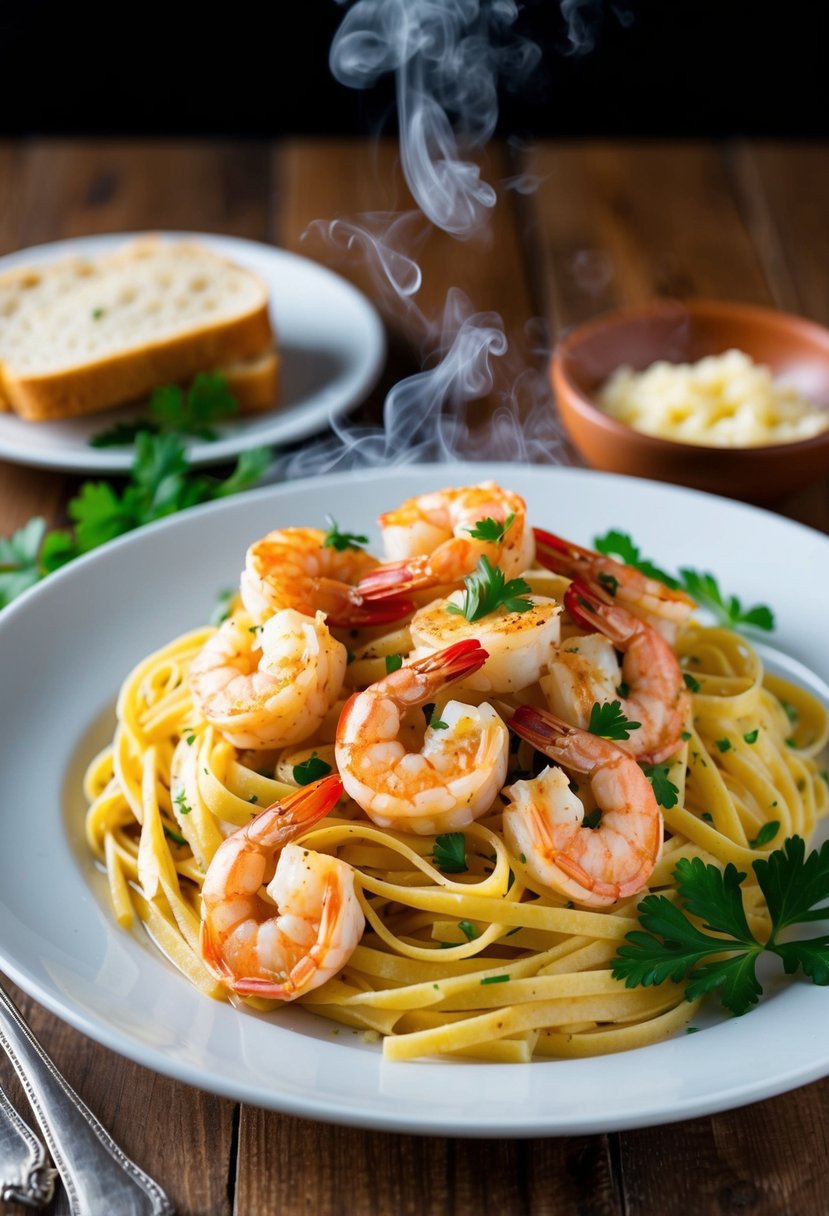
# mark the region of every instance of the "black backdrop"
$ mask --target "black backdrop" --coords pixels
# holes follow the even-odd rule
[[[0,124],[2,134],[186,134],[264,136],[292,133],[342,133],[394,130],[392,91],[387,81],[366,94],[349,90],[331,78],[327,51],[345,9],[333,0],[278,0],[268,6],[228,2],[208,8],[151,0],[121,4],[72,4],[64,0],[0,0],[0,48],[3,63]],[[727,135],[820,137],[829,134],[826,79],[829,66],[829,0],[574,0],[590,18],[594,49],[580,55],[569,54],[558,0],[524,0],[516,27],[543,47],[542,64],[517,96],[502,92],[500,133],[520,135],[695,136]]]

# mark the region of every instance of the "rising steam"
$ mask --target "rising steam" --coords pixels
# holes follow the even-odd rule
[[[395,73],[402,171],[420,211],[405,213],[374,213],[354,219],[315,222],[309,229],[349,256],[359,253],[371,268],[375,288],[386,309],[405,319],[407,332],[420,345],[422,371],[398,383],[385,398],[383,428],[341,419],[332,422],[332,435],[292,454],[280,470],[292,477],[346,468],[458,459],[559,460],[563,440],[549,405],[549,390],[543,373],[522,363],[505,335],[500,315],[478,312],[460,290],[450,290],[441,317],[427,317],[416,302],[422,275],[415,255],[431,224],[464,241],[483,236],[498,195],[469,156],[491,138],[497,126],[499,84],[515,88],[540,61],[540,48],[512,30],[520,9],[515,0],[357,0],[345,15],[331,47],[330,64],[336,79],[352,88],[370,88],[384,73]],[[499,402],[486,433],[474,426],[476,404],[484,396]],[[568,24],[583,28],[582,0],[569,0]],[[531,179],[523,176],[501,184],[524,193],[535,187]]]

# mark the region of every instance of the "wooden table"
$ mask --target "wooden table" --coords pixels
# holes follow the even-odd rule
[[[17,992],[22,1011],[67,1077],[128,1153],[160,1180],[182,1214],[398,1213],[427,1214],[548,1213],[565,1216],[812,1213],[829,1211],[829,1079],[741,1110],[659,1128],[604,1135],[498,1142],[421,1138],[327,1126],[231,1103],[156,1075],[99,1047]],[[426,312],[438,310],[450,285],[461,286],[478,310],[500,311],[509,334],[520,335],[529,317],[545,318],[550,335],[607,307],[662,296],[706,295],[774,305],[829,323],[829,155],[823,146],[545,143],[517,152],[490,148],[483,169],[490,182],[531,173],[539,179],[535,194],[507,192],[492,216],[490,241],[461,242],[434,233],[419,252],[425,283],[418,300]],[[0,143],[0,253],[61,237],[158,227],[224,232],[266,241],[326,261],[378,298],[364,267],[304,232],[311,221],[408,206],[392,145],[307,140],[269,143]],[[58,524],[80,478],[0,463],[0,535],[7,535],[36,513]],[[416,366],[406,321],[392,304],[380,302],[392,341],[384,382],[363,409],[368,420],[379,420],[383,389]],[[829,532],[829,480],[775,506],[792,518]],[[0,1079],[23,1110],[26,1104],[3,1058]],[[544,366],[531,333],[524,346],[537,367]],[[565,446],[558,458],[574,459]]]

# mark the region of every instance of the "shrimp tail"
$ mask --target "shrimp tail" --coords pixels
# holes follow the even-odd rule
[[[463,639],[437,652],[425,656],[409,665],[421,674],[440,673],[447,684],[461,679],[479,669],[486,661],[489,655],[477,639]]]
[[[579,745],[591,741],[595,747],[604,742],[571,725],[550,712],[524,703],[516,708],[509,722],[510,728],[537,750],[552,759],[577,771],[586,772],[592,768],[596,760]]]
[[[317,584],[317,605],[325,614],[332,625],[345,628],[369,627],[394,622],[412,614],[415,607],[411,600],[398,596],[396,592],[407,589],[402,586],[389,588],[388,592],[374,603],[364,592],[362,586],[351,587],[332,579],[320,578]]]
[[[533,528],[535,540],[537,560],[546,568],[554,572],[571,577],[588,567],[595,555],[571,542],[539,528]]]
[[[370,602],[393,602],[392,597],[432,584],[434,580],[433,573],[427,557],[415,557],[400,561],[384,563],[368,573],[357,584],[356,590],[363,599]]]
[[[595,584],[576,577],[569,585],[564,596],[564,605],[571,617],[580,625],[591,632],[598,631],[603,633],[612,641],[620,644],[625,642],[631,633],[631,627],[637,627],[637,622],[629,613],[613,608],[613,596]]]

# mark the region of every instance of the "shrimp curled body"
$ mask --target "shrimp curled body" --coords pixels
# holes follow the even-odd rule
[[[353,627],[385,623],[405,617],[413,607],[408,601],[391,598],[380,604],[367,604],[355,585],[357,581],[378,566],[377,560],[361,549],[349,547],[341,549],[326,545],[326,533],[314,528],[287,528],[273,531],[249,546],[239,589],[245,609],[258,624],[280,609],[291,608],[311,617],[317,611],[323,611],[334,626]]]
[[[340,694],[347,663],[347,649],[329,633],[322,612],[311,618],[288,608],[275,614],[260,627],[250,626],[244,618],[230,618],[207,642],[190,667],[190,687],[197,710],[236,747],[258,749],[280,747],[303,740],[318,728]]]
[[[336,858],[314,852],[289,842],[329,812],[341,793],[341,782],[334,774],[302,789],[264,810],[222,842],[209,865],[202,890],[201,952],[206,963],[231,991],[241,995],[290,1001],[323,984],[345,966],[364,932],[364,917],[354,889],[354,875],[350,866]],[[276,908],[259,894],[277,855],[276,870],[265,888]]]
[[[395,510],[379,516],[388,561],[363,577],[359,584],[359,592],[371,600],[381,600],[396,593],[429,588],[458,586],[466,576],[472,574],[482,556],[500,567],[508,580],[532,565],[535,548],[533,534],[527,523],[525,501],[514,492],[503,489],[492,481],[475,486],[445,489],[411,498]],[[505,526],[500,540],[485,540],[472,535],[485,520]]]
[[[399,738],[406,711],[436,700],[442,690],[483,665],[488,655],[475,639],[469,639],[409,663],[350,699],[344,708],[337,728],[336,761],[346,791],[378,826],[422,834],[433,834],[462,828],[490,808],[505,778],[508,758],[509,733],[500,717],[490,705],[473,706],[451,700],[441,707],[439,721],[427,727],[420,752],[408,751]]]
[[[593,704],[619,701],[623,715],[639,725],[619,745],[644,762],[659,763],[678,750],[682,733],[690,716],[690,696],[675,653],[656,629],[621,606],[602,588],[576,580],[568,586],[564,599],[566,609],[578,624],[605,637],[610,654],[601,657],[588,642],[571,649],[561,648],[542,684],[554,712],[574,725],[587,729]],[[621,682],[611,674],[615,663],[614,647],[623,651]]]
[[[596,827],[585,826],[583,803],[572,790],[568,775],[560,768],[547,768],[535,779],[516,782],[503,792],[512,799],[504,812],[504,834],[512,850],[525,861],[529,873],[541,884],[586,907],[603,907],[642,891],[662,853],[663,819],[651,785],[634,758],[613,743],[571,726],[545,712],[529,706],[520,706],[509,723],[519,735],[571,773],[585,775],[602,817]]]

